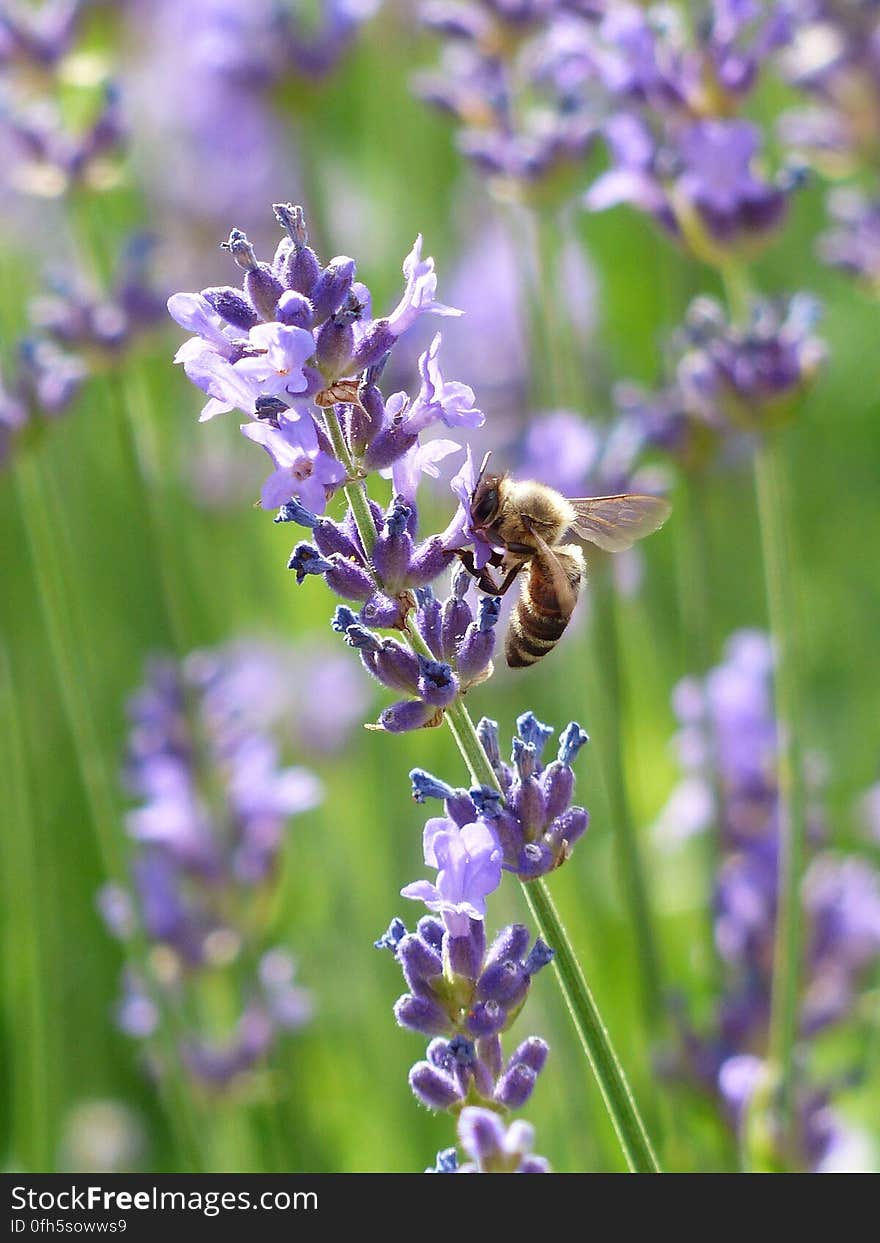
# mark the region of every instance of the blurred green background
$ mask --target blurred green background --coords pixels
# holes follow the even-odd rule
[[[46,1170],[63,1166],[71,1110],[95,1099],[125,1103],[143,1131],[139,1165],[159,1171],[187,1168],[174,1125],[129,1041],[111,1020],[124,958],[95,911],[95,892],[107,876],[99,838],[123,844],[124,795],[117,779],[125,748],[125,698],[141,683],[145,657],[159,650],[183,652],[249,635],[291,640],[329,636],[330,599],[316,580],[298,589],[285,569],[292,535],[246,502],[206,508],[193,495],[194,464],[211,438],[239,457],[258,460],[258,450],[238,442],[237,415],[199,427],[199,397],[170,359],[182,336],[171,323],[145,339],[119,372],[90,379],[70,412],[0,478],[3,751],[0,760],[3,897],[1,1157],[10,1168]],[[325,802],[292,823],[271,918],[271,939],[290,947],[316,1003],[315,1020],[281,1044],[264,1101],[199,1102],[212,1169],[419,1170],[453,1140],[450,1119],[430,1116],[410,1095],[405,1071],[422,1053],[422,1038],[396,1028],[390,1007],[401,990],[400,970],[371,944],[404,905],[398,889],[421,874],[422,810],[411,802],[407,771],[418,764],[457,784],[464,779],[459,758],[445,729],[397,737],[355,730],[340,757],[297,756],[325,781]],[[880,542],[880,362],[877,302],[853,283],[819,265],[812,246],[822,222],[822,186],[801,192],[782,240],[756,264],[756,283],[766,293],[807,287],[823,298],[830,361],[787,436],[792,461],[808,694],[803,728],[810,747],[827,758],[830,844],[845,847],[857,840],[852,802],[877,778],[879,689],[877,548]],[[318,253],[353,253],[378,307],[392,307],[400,289],[400,262],[419,231],[437,262],[441,292],[489,199],[455,151],[451,127],[411,98],[408,75],[436,52],[400,15],[386,8],[364,31],[338,73],[322,85],[284,88],[274,103],[299,155],[296,170],[275,169],[273,198],[307,202]],[[497,718],[504,738],[527,707],[559,728],[576,717],[595,737],[578,762],[578,798],[591,810],[592,828],[568,866],[552,878],[553,891],[636,1092],[670,1166],[681,1169],[729,1168],[731,1147],[707,1103],[661,1089],[639,1016],[633,937],[623,909],[596,733],[595,663],[588,624],[534,672],[499,675],[472,693],[472,713]],[[709,998],[701,843],[662,852],[647,830],[676,781],[670,690],[690,666],[679,601],[676,517],[646,546],[643,590],[620,604],[627,779],[659,924],[667,981],[705,1013]],[[585,419],[608,418],[607,381],[659,379],[662,339],[695,293],[716,288],[714,275],[685,260],[641,218],[624,210],[596,217],[576,213],[573,227],[596,274],[595,333],[583,380],[594,395],[582,408]],[[104,194],[82,192],[74,203],[24,200],[7,186],[0,246],[0,319],[4,367],[8,366],[48,256],[106,268],[131,229],[157,227],[136,169]],[[538,1148],[560,1170],[620,1170],[623,1162],[549,971],[538,980],[514,1036],[538,1032],[551,1042],[552,1059],[526,1112],[538,1130]],[[713,475],[709,498],[713,651],[736,627],[766,624],[752,479],[745,464]],[[85,792],[69,714],[71,703],[87,708],[112,801],[98,830]],[[175,281],[175,256],[160,253],[169,290],[234,279],[220,250],[191,256],[197,276]],[[61,683],[39,594],[48,591],[74,648],[73,691]],[[878,1115],[880,1075],[839,1100],[846,1116],[865,1125]],[[517,886],[507,883],[490,901],[491,924],[525,916]],[[92,47],[111,52],[120,30],[104,13],[91,26]],[[260,220],[239,213],[227,223],[258,235],[271,225],[268,202]],[[445,525],[450,502],[438,491],[430,518]],[[146,466],[148,498],[132,470],[132,447]],[[172,632],[162,593],[173,596],[178,634]],[[479,393],[480,375],[459,375]]]

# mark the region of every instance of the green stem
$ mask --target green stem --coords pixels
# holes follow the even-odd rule
[[[563,236],[561,222],[557,216],[535,209],[529,213],[528,225],[531,241],[531,263],[533,287],[530,298],[532,310],[530,332],[534,336],[538,357],[532,367],[532,383],[540,386],[533,395],[539,406],[563,407],[573,405],[578,394],[575,358],[568,308],[559,285],[560,245]]]
[[[74,592],[50,517],[55,484],[44,475],[34,453],[23,454],[16,463],[14,480],[54,668],[56,686],[67,721],[105,874],[116,882],[125,880],[125,861],[118,831],[120,820],[115,783],[108,768],[92,712],[83,660],[88,648],[86,627],[79,597]],[[162,1085],[168,1111],[184,1151],[198,1154],[200,1130],[192,1115],[185,1086],[179,1081],[180,1071],[164,1022],[160,1024],[166,1064]],[[139,961],[146,962],[146,948],[139,930],[133,948]],[[152,996],[166,1013],[157,994],[151,989]],[[192,1168],[201,1168],[195,1154]],[[63,520],[56,516],[55,527]]]
[[[33,453],[22,455],[15,467],[14,478],[40,604],[48,636],[50,653],[56,672],[56,687],[69,728],[105,871],[109,877],[120,880],[124,873],[122,857],[115,830],[118,822],[114,782],[108,771],[92,713],[81,662],[88,646],[79,641],[86,632],[68,586],[68,577],[46,508],[46,499],[54,486],[45,478]]]
[[[704,860],[707,896],[713,894],[717,883],[720,854],[721,819],[723,812],[723,793],[717,761],[715,734],[705,678],[712,664],[714,653],[712,627],[711,592],[712,559],[708,528],[707,479],[704,471],[697,469],[684,472],[688,513],[678,525],[682,540],[680,593],[681,599],[681,624],[685,647],[684,655],[689,669],[699,675],[703,698],[703,710],[709,747],[702,766],[703,776],[712,798],[712,819],[704,834]],[[713,902],[706,901],[706,929],[708,958],[716,984],[720,985],[721,965],[715,938]]]
[[[143,389],[135,385],[130,367],[124,378],[117,373],[108,376],[107,383],[112,391],[112,417],[117,426],[123,458],[128,472],[133,502],[144,516],[163,608],[165,625],[174,647],[181,654],[188,649],[187,637],[193,632],[186,615],[186,592],[177,589],[182,579],[176,568],[180,542],[174,539],[168,525],[166,514],[156,493],[156,484],[161,474],[155,437],[150,434],[150,418],[149,401]]]
[[[365,485],[361,480],[357,479],[353,460],[344,436],[335,408],[331,406],[324,409],[324,421],[335,455],[345,468],[351,481],[345,484],[343,491],[351,509],[360,537],[368,558],[372,558],[377,536],[374,519],[370,507]],[[378,581],[370,563],[369,570],[378,586]]]
[[[801,969],[802,925],[800,895],[806,832],[806,801],[803,772],[802,713],[797,605],[793,582],[793,559],[783,442],[772,432],[763,438],[756,453],[754,463],[769,616],[776,655],[775,695],[778,725],[779,841],[778,897],[769,1052],[780,1074],[780,1103],[784,1132],[791,1131],[795,1101],[795,1054]]]
[[[18,1039],[13,1041],[11,1108],[14,1152],[27,1169],[49,1171],[55,1159],[50,1102],[57,1074],[57,1051],[49,1032],[58,1030],[49,1021],[50,1007],[46,987],[45,914],[57,901],[53,870],[40,869],[36,836],[37,827],[29,792],[28,769],[23,723],[13,678],[13,665],[6,648],[0,645],[0,700],[7,725],[2,733],[6,741],[3,769],[9,797],[10,831],[4,855],[4,911],[8,922],[4,962],[10,1026],[18,1025]]]
[[[751,287],[748,271],[743,265],[735,260],[731,260],[720,269],[720,273],[731,318],[734,323],[742,325],[748,322],[752,298]]]
[[[595,656],[602,713],[599,732],[599,749],[612,821],[623,895],[636,937],[638,967],[645,1023],[650,1037],[655,1037],[663,1012],[663,997],[661,961],[641,855],[628,795],[623,758],[622,715],[622,685],[616,612],[615,590],[608,560],[604,559],[596,568],[593,591]]]
[[[661,1170],[623,1069],[554,903],[546,882],[539,879],[522,885],[526,900],[544,938],[555,950],[553,964],[569,1011],[587,1058],[599,1085],[602,1096],[631,1172],[658,1174]]]

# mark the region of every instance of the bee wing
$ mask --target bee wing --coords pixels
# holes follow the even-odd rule
[[[630,548],[632,544],[659,529],[671,513],[671,504],[663,497],[639,494],[621,494],[610,496],[569,500],[577,515],[572,527],[574,534],[608,552],[619,552]]]

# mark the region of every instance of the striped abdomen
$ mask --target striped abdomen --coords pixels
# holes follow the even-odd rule
[[[522,584],[521,595],[511,616],[505,644],[505,654],[508,665],[514,668],[526,667],[535,663],[552,650],[563,634],[570,619],[578,595],[584,564],[579,548],[555,550],[556,565],[551,568],[542,555],[536,555],[530,560],[528,574]],[[568,590],[560,580],[560,571],[566,575]]]

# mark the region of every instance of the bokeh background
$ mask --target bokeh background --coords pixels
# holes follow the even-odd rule
[[[3,898],[1,1158],[10,1169],[100,1168],[403,1171],[423,1169],[452,1139],[452,1122],[415,1104],[405,1071],[422,1053],[421,1038],[396,1027],[390,1007],[401,990],[397,965],[371,945],[403,906],[399,888],[421,874],[422,811],[411,800],[407,771],[417,764],[458,784],[462,764],[445,729],[392,737],[360,728],[387,702],[329,628],[330,596],[315,578],[298,589],[285,567],[292,533],[253,507],[264,468],[258,448],[241,441],[236,413],[199,426],[200,396],[171,362],[182,333],[161,315],[114,353],[71,347],[89,371],[68,407],[7,453],[0,484],[3,751],[0,763]],[[480,444],[493,444],[493,419],[510,464],[534,421],[554,405],[539,366],[522,375],[532,329],[522,286],[516,208],[500,202],[456,148],[454,124],[414,96],[411,75],[437,61],[438,40],[403,2],[363,10],[321,74],[289,62],[269,83],[260,70],[268,28],[258,4],[238,32],[218,0],[181,4],[86,4],[64,63],[26,77],[7,51],[3,74],[0,264],[0,344],[5,388],[13,386],[19,339],[34,336],[48,271],[109,287],[132,235],[152,234],[151,277],[158,295],[236,281],[230,258],[217,246],[236,225],[268,256],[278,239],[270,202],[303,202],[317,253],[352,255],[379,308],[398,299],[401,262],[419,231],[436,260],[443,299],[471,311],[471,319],[443,324],[447,373],[472,385],[489,416]],[[292,818],[263,911],[265,942],[291,951],[314,1014],[258,1068],[223,1093],[186,1085],[200,1150],[187,1141],[174,1096],[160,1091],[140,1044],[119,1029],[116,1015],[126,948],[109,934],[95,902],[114,855],[124,876],[126,704],[155,653],[178,656],[235,642],[290,645],[290,713],[279,728],[285,761],[307,766],[324,785],[320,804]],[[792,199],[786,227],[752,266],[754,284],[768,294],[809,288],[823,301],[828,360],[788,429],[806,691],[802,731],[821,770],[826,844],[876,861],[879,848],[858,806],[878,775],[877,547],[880,543],[880,317],[872,289],[819,261],[815,240],[826,224],[826,179],[816,175]],[[559,728],[576,717],[594,738],[578,762],[578,798],[591,810],[591,830],[552,887],[599,1004],[670,1169],[735,1169],[742,1158],[712,1098],[665,1082],[659,1069],[676,1039],[668,1023],[647,1032],[639,1009],[637,949],[615,859],[615,830],[602,762],[596,645],[589,597],[564,644],[535,671],[498,674],[470,696],[473,713],[497,718],[505,737],[526,708]],[[669,469],[674,518],[643,547],[639,586],[618,595],[624,769],[664,959],[665,987],[684,997],[699,1023],[713,1006],[704,846],[698,836],[672,843],[654,827],[679,777],[671,690],[696,664],[688,624],[681,485]],[[627,378],[651,386],[663,378],[664,342],[694,295],[721,290],[716,273],[682,254],[647,218],[627,209],[598,214],[568,213],[572,255],[551,287],[578,332],[576,413],[598,433],[612,420],[611,384]],[[526,1112],[556,1170],[621,1170],[622,1158],[549,971],[538,979],[517,1032],[540,1031],[551,1043],[552,1059]],[[710,653],[717,663],[730,633],[767,624],[754,491],[747,456],[732,456],[706,477]],[[120,137],[90,185],[34,175],[12,121],[17,91],[57,99],[72,127],[98,111],[106,81],[119,83]],[[835,1082],[834,1105],[858,1137],[859,1163],[877,1163],[880,1073],[877,977],[868,975],[849,1024],[822,1037],[810,1059]],[[795,102],[796,91],[773,74],[748,105],[766,123]],[[394,363],[412,391],[415,360],[435,329],[420,322]],[[491,900],[492,921],[525,917],[521,895],[507,883]],[[425,522],[446,525],[452,498],[441,481],[425,503]],[[572,176],[585,189],[606,160],[597,146]]]

